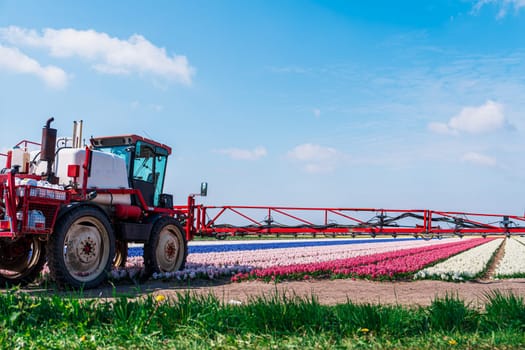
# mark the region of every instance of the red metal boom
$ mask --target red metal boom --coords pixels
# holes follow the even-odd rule
[[[211,206],[193,205],[188,202],[188,228],[193,235],[214,236],[220,238],[230,235],[261,235],[276,234],[299,235],[303,234],[347,235],[369,235],[373,236],[384,235],[394,236],[401,235],[411,235],[425,237],[455,235],[459,236],[470,235],[518,235],[525,234],[525,216],[499,214],[486,214],[463,212],[452,212],[417,209],[402,210],[398,209],[352,208],[323,208],[252,206]]]

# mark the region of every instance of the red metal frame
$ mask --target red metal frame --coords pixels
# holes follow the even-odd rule
[[[27,140],[23,140],[19,142],[14,146],[17,147],[21,147],[23,144],[23,148],[26,152],[28,148],[28,145],[41,146],[41,144],[33,141]]]
[[[25,185],[15,186],[15,175],[11,173],[0,175],[0,191],[3,195],[2,201],[5,206],[5,216],[3,220],[0,220],[0,237],[15,237],[20,234],[48,234],[52,232],[55,224],[59,209],[61,205],[70,201],[69,191]],[[37,210],[41,211],[45,219],[45,225],[42,227],[29,227],[29,215],[31,210]],[[28,175],[24,175],[20,178],[27,178],[40,179],[40,177]],[[18,218],[17,213],[21,213],[21,219]]]
[[[25,233],[42,234],[50,234],[53,230],[60,207],[64,204],[70,202],[69,192],[62,190],[29,186],[21,186],[16,189],[22,189],[26,193],[19,198],[21,199],[19,207],[23,214],[23,221],[21,227],[21,231]],[[33,227],[29,227],[29,218],[31,210],[41,210],[45,218],[45,226],[41,228]]]
[[[10,169],[11,168],[12,156],[12,152],[10,149],[6,154],[2,153],[0,153],[0,156],[2,156],[6,157],[6,161],[5,166],[6,169]]]
[[[15,145],[14,148],[18,147],[22,147],[24,151],[27,151],[29,145],[41,146],[41,144],[39,143],[28,140],[22,140]],[[6,170],[11,168],[12,154],[12,150],[8,150],[7,153],[0,153],[0,156],[6,157],[6,162],[5,166]]]
[[[126,139],[130,139],[130,144],[134,144],[138,141],[142,141],[150,144],[154,146],[160,147],[166,149],[169,155],[171,155],[172,149],[171,147],[161,143],[141,136],[134,134],[130,134],[126,135],[108,136],[103,137],[99,137],[91,138],[91,142],[93,146],[98,147],[103,147],[103,145],[96,144],[96,140],[103,140]]]
[[[512,235],[525,234],[525,216],[498,214],[484,214],[464,212],[451,212],[416,209],[403,210],[397,209],[351,208],[315,208],[293,207],[249,206],[191,206],[189,201],[188,206],[190,213],[188,223],[193,222],[193,226],[188,228],[193,234],[200,235],[214,236],[255,234],[260,235],[277,234],[288,234],[299,235],[303,234],[352,235],[393,235],[437,236],[448,235]]]

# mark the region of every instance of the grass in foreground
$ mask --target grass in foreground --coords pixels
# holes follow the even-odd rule
[[[484,310],[473,309],[453,295],[437,299],[428,307],[409,308],[397,306],[346,303],[333,306],[320,305],[314,296],[306,299],[275,294],[271,296],[256,298],[245,304],[235,305],[220,302],[216,297],[181,294],[169,299],[159,296],[133,300],[121,297],[111,300],[82,299],[82,295],[35,297],[12,290],[0,295],[0,347],[6,349],[78,348],[86,349],[105,348],[150,349],[167,348],[190,349],[217,348],[221,349],[250,348],[305,348],[309,349],[346,348],[384,348],[388,349],[411,348],[433,349],[466,348],[522,348],[525,343],[525,306],[522,297],[509,294],[495,293],[487,296],[488,301]]]

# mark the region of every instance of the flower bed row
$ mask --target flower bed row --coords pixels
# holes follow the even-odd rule
[[[466,279],[471,279],[479,276],[485,271],[488,264],[503,241],[503,239],[494,239],[480,246],[471,249],[435,265],[424,269],[416,273],[414,278],[425,278],[460,281]]]
[[[421,239],[409,238],[378,238],[372,240],[366,239],[306,239],[284,240],[273,240],[257,241],[253,242],[249,241],[231,241],[227,243],[217,244],[220,242],[199,242],[189,246],[189,254],[200,253],[214,253],[229,252],[244,251],[248,250],[253,251],[258,251],[270,249],[295,248],[304,248],[328,246],[358,246],[364,244],[377,245],[375,244],[391,243],[398,244],[401,242],[408,242],[421,241]]]
[[[418,247],[425,247],[443,244],[449,241],[455,241],[455,239],[448,240],[432,240],[428,241],[420,240],[415,240],[405,241],[401,243],[394,241],[374,243],[374,242],[349,245],[329,245],[295,248],[282,248],[246,251],[214,252],[203,254],[188,254],[188,262],[196,264],[219,266],[250,266],[254,268],[264,268],[278,266],[287,266],[293,264],[305,264],[351,258],[352,257],[364,256]]]
[[[354,277],[378,279],[390,279],[402,277],[415,272],[426,266],[482,244],[487,243],[488,239],[477,238],[417,248],[406,249],[383,253],[315,263],[299,264],[294,264],[286,266],[275,266],[259,269],[255,269],[248,273],[241,273],[234,276],[231,280],[236,281],[251,279],[273,280],[278,279],[303,279],[313,277]]]
[[[261,268],[275,266],[284,266],[292,264],[303,264],[335,260],[401,250],[413,247],[427,247],[444,244],[458,239],[448,239],[427,241],[419,239],[407,239],[402,241],[387,239],[376,239],[372,240],[356,240],[352,245],[343,240],[340,245],[335,245],[338,240],[318,241],[321,246],[309,246],[290,248],[257,249],[267,243],[249,244],[225,243],[224,246],[237,245],[242,245],[245,250],[223,248],[223,252],[215,252],[220,249],[213,249],[207,253],[201,251],[188,254],[185,270],[166,273],[158,273],[153,275],[154,279],[174,280],[211,279],[229,277],[240,273],[245,274],[256,268]],[[125,268],[114,269],[110,276],[113,280],[134,279],[140,276],[143,264],[142,253],[142,248],[132,248],[132,256],[128,258]],[[271,247],[281,247],[282,245],[272,244]]]
[[[284,239],[280,240],[248,241],[195,241],[191,242],[188,248],[189,254],[202,254],[206,255],[212,253],[224,253],[227,255],[233,252],[245,255],[245,251],[259,251],[289,248],[307,249],[312,248],[336,246],[346,246],[353,250],[353,247],[365,245],[376,246],[386,243],[399,246],[402,241],[402,245],[425,242],[418,238],[385,238],[379,237],[372,239],[368,238],[356,239],[352,238],[336,239],[302,239],[288,240]],[[143,250],[141,247],[132,246],[128,250],[128,257],[142,256]]]
[[[511,239],[507,239],[505,247],[505,251],[503,256],[501,260],[496,268],[493,275],[497,278],[525,277],[525,240],[522,238],[513,238]]]
[[[254,267],[239,265],[225,265],[219,266],[208,264],[209,265],[188,262],[183,270],[171,272],[159,273],[154,273],[151,278],[158,280],[175,280],[182,281],[198,279],[214,279],[228,277],[241,273],[249,273]],[[143,270],[143,257],[132,257],[127,260],[125,267],[114,268],[111,272],[109,277],[114,281],[125,280],[135,280],[142,276]]]

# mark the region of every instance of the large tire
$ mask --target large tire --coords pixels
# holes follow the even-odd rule
[[[113,266],[116,267],[125,267],[128,256],[128,242],[120,240],[116,240],[115,251],[115,255],[113,261]]]
[[[114,233],[108,218],[102,211],[92,207],[79,207],[64,215],[59,221],[50,237],[48,248],[48,262],[51,276],[57,283],[61,287],[69,286],[75,288],[92,288],[96,287],[106,280],[108,274],[111,269],[115,252],[115,240]]]
[[[4,238],[0,239],[0,256],[2,257],[0,263],[0,287],[23,286],[33,282],[40,274],[46,261],[45,246],[45,242],[41,240],[35,235],[29,235],[13,240],[10,238]]]
[[[154,225],[151,232],[150,238],[144,246],[144,263],[145,269],[143,277],[145,279],[149,278],[153,272],[159,273],[172,272],[183,269],[187,258],[188,250],[186,239],[183,230],[178,221],[170,217],[165,217],[158,220]]]

